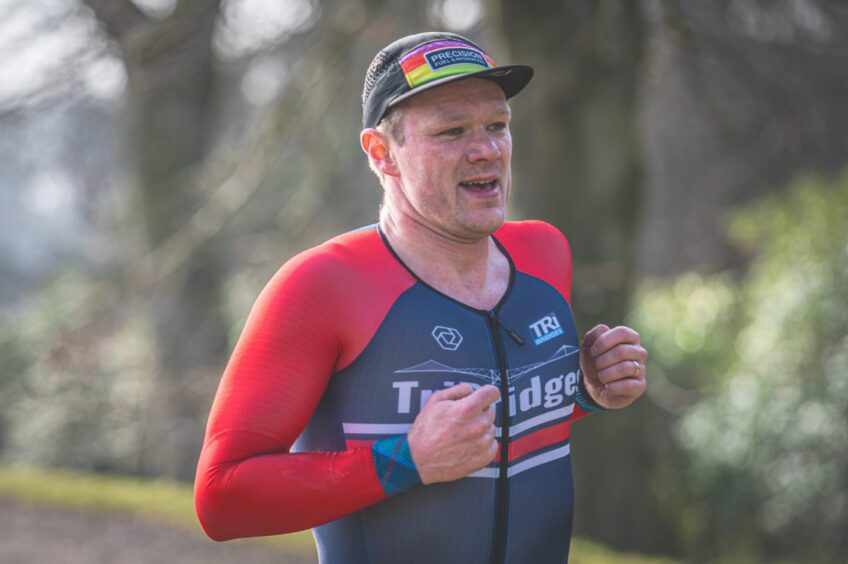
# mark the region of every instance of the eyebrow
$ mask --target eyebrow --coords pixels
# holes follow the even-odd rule
[[[440,123],[446,123],[458,121],[461,121],[469,117],[470,113],[466,112],[458,112],[460,113],[445,114],[438,117],[437,120]],[[493,113],[498,116],[502,116],[511,117],[511,110],[508,105],[504,105],[503,107],[496,109]]]

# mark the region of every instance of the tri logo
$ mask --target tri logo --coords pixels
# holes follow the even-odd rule
[[[563,334],[563,330],[559,321],[555,314],[553,312],[530,324],[529,328],[534,338],[535,345],[539,345]]]

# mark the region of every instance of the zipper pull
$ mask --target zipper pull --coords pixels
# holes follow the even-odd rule
[[[504,330],[507,334],[516,344],[520,346],[524,346],[525,340],[519,335],[515,332],[506,327],[500,320],[497,316],[493,309],[487,312],[490,319],[497,325]]]

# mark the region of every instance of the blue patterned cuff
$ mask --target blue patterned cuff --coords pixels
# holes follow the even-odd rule
[[[586,390],[582,371],[579,371],[578,383],[575,395],[575,400],[582,409],[588,413],[606,411],[606,408],[597,403]]]
[[[383,489],[387,496],[396,494],[421,484],[420,478],[410,452],[406,433],[404,434],[375,441],[372,445],[372,453],[379,480]]]

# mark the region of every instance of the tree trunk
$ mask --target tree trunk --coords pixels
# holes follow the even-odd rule
[[[829,1],[773,2],[769,0],[700,2],[658,0],[648,4],[649,35],[648,66],[642,108],[643,139],[648,177],[643,232],[639,249],[639,272],[651,276],[669,276],[696,268],[714,271],[744,265],[747,259],[735,249],[727,234],[730,209],[771,191],[780,190],[797,175],[805,173],[836,174],[848,163],[848,107],[845,103],[848,98],[848,11]]]
[[[201,205],[203,195],[191,182],[190,170],[202,163],[210,147],[213,131],[215,79],[211,38],[219,9],[219,0],[179,0],[172,15],[162,20],[147,19],[128,2],[89,1],[89,5],[121,47],[128,74],[129,140],[139,184],[137,219],[144,229],[153,260],[167,259],[166,244],[181,228],[188,217]],[[153,278],[151,314],[158,354],[154,391],[146,416],[141,473],[192,479],[202,439],[209,394],[222,370],[227,350],[227,321],[221,309],[221,285],[226,265],[220,249],[208,244],[197,249],[175,270],[164,274],[161,264],[147,264]]]

